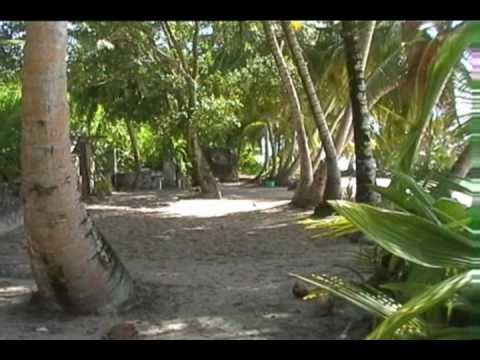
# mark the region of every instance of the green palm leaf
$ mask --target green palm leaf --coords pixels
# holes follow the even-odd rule
[[[391,253],[404,259],[428,267],[476,267],[480,266],[479,248],[480,244],[452,231],[442,224],[435,224],[416,215],[378,208],[364,204],[359,204],[346,201],[329,201],[335,210],[350,221],[370,239]]]
[[[434,49],[430,47],[427,49],[430,53],[429,58],[424,61],[428,61],[425,77],[419,78],[414,91],[414,98],[408,116],[413,126],[402,147],[398,165],[401,170],[405,172],[409,171],[414,161],[417,150],[431,115],[431,113],[441,94],[450,76],[468,45],[479,39],[480,29],[480,22],[476,21],[470,21],[464,23],[456,28],[439,44],[438,48]]]
[[[403,306],[392,298],[380,291],[372,287],[347,281],[336,276],[329,276],[324,274],[320,275],[312,275],[307,277],[291,273],[289,275],[293,277],[315,286],[326,290],[338,296],[363,309],[377,317],[388,318],[397,312]],[[411,318],[409,322],[405,323],[397,332],[397,336],[401,336],[408,333],[413,333],[425,334],[427,329],[425,324],[419,319]]]
[[[449,278],[430,288],[412,299],[394,314],[385,319],[367,338],[371,340],[390,339],[395,336],[395,331],[412,319],[430,309],[437,304],[447,299],[464,286],[471,282],[472,275],[472,271],[469,271]]]
[[[385,318],[393,314],[401,308],[401,304],[397,303],[394,299],[379,291],[375,293],[369,289],[368,291],[360,285],[352,282],[347,281],[336,276],[324,275],[326,274],[317,275],[313,274],[308,277],[292,273],[288,274],[293,277],[320,288],[327,290],[335,295],[340,297],[371,313],[372,314],[379,317]]]
[[[316,238],[320,238],[329,237],[334,238],[352,234],[359,232],[358,228],[345,218],[341,216],[334,216],[334,217],[322,219],[313,219],[309,218],[298,221],[298,223],[304,226],[308,230],[315,230],[316,233],[311,237]]]
[[[445,329],[436,330],[429,333],[429,338],[433,340],[476,340],[480,339],[480,326],[471,326],[469,327],[449,327]]]

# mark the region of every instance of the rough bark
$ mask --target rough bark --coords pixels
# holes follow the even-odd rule
[[[335,145],[335,149],[338,157],[340,157],[345,147],[352,135],[352,111],[351,102],[349,101],[343,111],[339,114],[339,118],[334,122],[339,124],[338,130],[336,132],[334,141]],[[317,204],[321,206],[316,206],[315,215],[320,216],[326,215],[324,208],[322,205],[326,187],[327,179],[327,165],[325,161],[322,161],[316,169],[312,186],[312,192]],[[375,27],[375,22],[369,22],[368,26],[363,34],[361,44],[362,50],[362,69],[365,70],[372,41]],[[379,96],[376,100],[377,102],[380,98]]]
[[[380,200],[378,194],[370,189],[370,186],[376,184],[376,164],[372,149],[372,126],[369,111],[366,92],[366,85],[364,73],[364,69],[362,69],[363,55],[359,47],[359,39],[356,21],[342,21],[342,34],[345,46],[347,70],[349,79],[350,94],[352,109],[352,119],[354,135],[355,154],[356,164],[356,201],[373,204],[377,203]]]
[[[348,140],[349,133],[351,128],[352,120],[352,105],[350,100],[344,112],[342,113],[342,117],[340,121],[340,126],[339,130],[336,135],[335,139],[335,143],[337,154],[341,154]],[[368,21],[367,28],[363,34],[361,41],[360,39],[361,55],[361,69],[365,72],[369,55],[374,32],[375,26],[376,21]],[[384,94],[378,94],[381,98]],[[376,99],[375,103],[378,102],[379,99]]]
[[[78,181],[71,154],[68,121],[69,111],[66,99],[66,55],[67,33],[66,22],[29,22],[27,26],[23,73],[22,105],[23,109],[22,129],[22,183],[24,198],[25,231],[32,272],[38,288],[35,298],[52,308],[77,313],[107,312],[126,308],[134,302],[134,287],[130,276],[111,247],[97,230],[80,200]]]
[[[276,37],[274,33],[273,23],[265,20],[263,24],[266,36],[278,68],[282,84],[290,102],[292,109],[292,113],[297,133],[297,140],[300,159],[300,181],[292,200],[292,206],[304,208],[311,206],[312,202],[310,189],[313,179],[313,173],[308,140],[304,124],[304,118],[297,92],[292,78],[290,74],[286,63],[281,51]]]

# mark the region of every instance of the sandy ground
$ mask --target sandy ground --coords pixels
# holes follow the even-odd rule
[[[309,234],[295,221],[311,213],[290,209],[287,205],[292,194],[283,188],[271,189],[236,185],[223,185],[224,200],[178,200],[176,191],[116,193],[107,200],[90,204],[88,208],[96,223],[123,260],[136,282],[142,301],[140,306],[126,314],[111,316],[74,316],[42,312],[27,303],[34,287],[23,242],[23,228],[18,229],[0,237],[0,339],[99,339],[111,326],[126,321],[136,322],[142,339],[337,339],[351,321],[348,339],[357,339],[365,337],[367,322],[361,313],[340,300],[333,314],[326,317],[320,303],[297,300],[292,294],[293,280],[286,275],[291,271],[303,274],[326,272],[349,277],[355,276],[345,270],[331,266],[351,263],[351,252],[359,247],[345,239],[311,239]]]

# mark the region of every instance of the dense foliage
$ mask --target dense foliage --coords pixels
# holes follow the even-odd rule
[[[231,149],[238,157],[238,171],[257,180],[271,179],[285,185],[299,177],[301,159],[310,158],[311,184],[327,176],[321,170],[326,158],[317,114],[324,121],[338,160],[345,164],[353,158],[351,88],[346,68],[346,56],[340,21],[319,21],[271,23],[272,35],[280,50],[276,54],[269,45],[260,21],[146,21],[138,22],[69,22],[68,67],[68,98],[71,110],[71,135],[74,145],[81,137],[88,137],[92,145],[95,168],[94,180],[103,184],[112,173],[114,156],[120,172],[139,172],[142,167],[161,171],[167,162],[175,163],[177,174],[194,179],[205,177],[199,171],[209,172],[200,155],[210,148]],[[308,222],[309,226],[329,235],[343,235],[363,231],[381,250],[370,258],[381,258],[381,270],[389,276],[370,284],[349,282],[326,275],[294,276],[349,300],[384,320],[370,335],[371,339],[416,337],[429,338],[470,337],[479,332],[477,327],[458,329],[453,317],[461,311],[472,313],[472,296],[458,291],[468,285],[479,266],[478,248],[464,234],[472,215],[459,203],[431,192],[431,174],[447,174],[458,159],[465,142],[464,115],[461,108],[462,94],[468,82],[468,72],[462,55],[466,45],[478,37],[479,22],[376,21],[370,37],[367,24],[354,22],[365,61],[364,84],[373,131],[372,148],[379,175],[393,178],[389,188],[375,188],[385,201],[379,206],[340,201],[329,202],[340,216],[333,220]],[[9,181],[20,177],[21,64],[24,33],[23,22],[0,22],[0,178]],[[298,97],[299,110],[289,100]],[[301,126],[294,122],[296,114],[302,121]],[[303,59],[307,68],[300,68],[299,59]],[[288,98],[285,89],[297,92]],[[306,85],[306,78],[311,78],[312,88]],[[293,41],[298,42],[297,53],[293,49]],[[307,141],[301,148],[301,134]],[[416,242],[408,237],[416,233]]]

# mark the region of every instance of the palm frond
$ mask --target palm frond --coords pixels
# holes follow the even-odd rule
[[[371,340],[390,339],[394,336],[397,329],[406,324],[412,319],[430,309],[437,304],[447,299],[470,282],[472,274],[469,271],[449,278],[433,286],[408,302],[400,309],[383,321],[367,338]]]
[[[454,232],[442,225],[433,223],[413,214],[383,209],[364,204],[359,204],[346,201],[329,201],[335,210],[350,221],[370,239],[389,252],[406,260],[428,267],[473,267],[480,266],[479,243]]]
[[[434,40],[438,43],[438,47],[432,45],[425,50],[430,52],[427,58],[425,55],[423,59],[422,69],[425,68],[425,72],[422,71],[418,76],[415,87],[412,101],[412,105],[409,110],[408,117],[413,125],[411,130],[403,144],[398,164],[399,169],[405,172],[409,171],[415,159],[419,144],[422,138],[428,122],[431,117],[432,110],[440,97],[445,86],[449,78],[463,54],[469,44],[478,39],[480,27],[480,22],[476,21],[466,22],[454,29],[448,36],[441,40]]]

